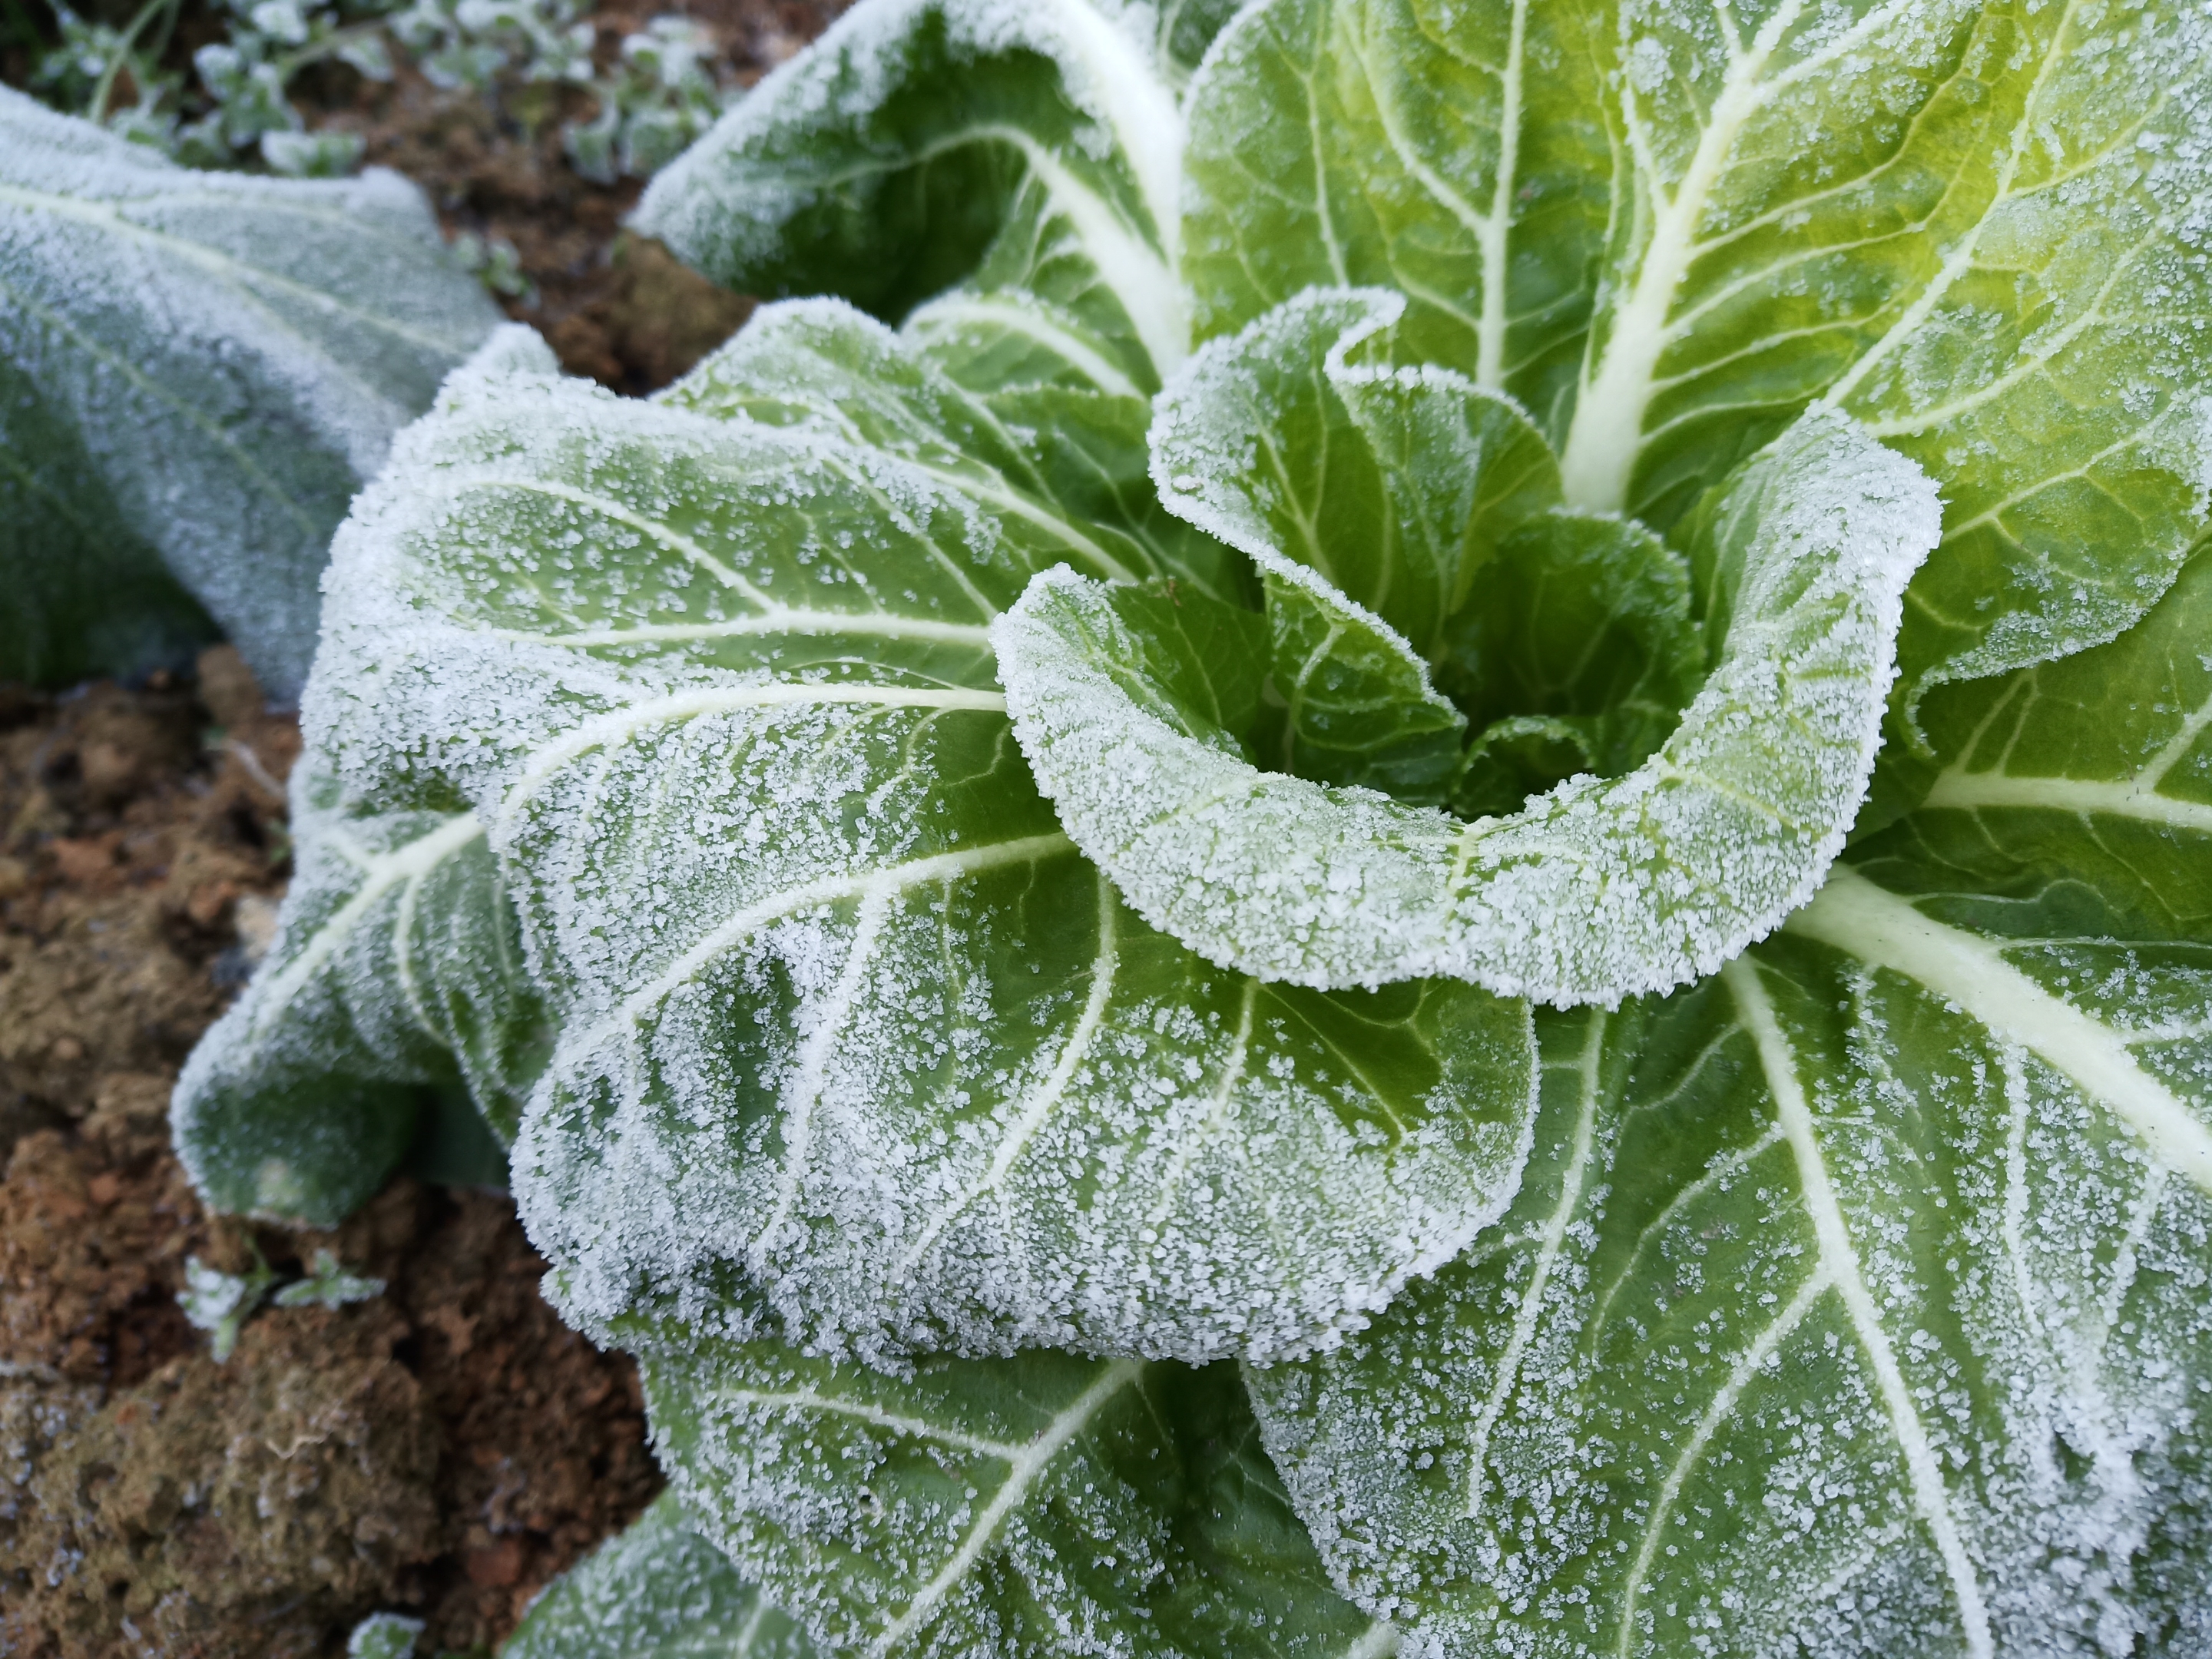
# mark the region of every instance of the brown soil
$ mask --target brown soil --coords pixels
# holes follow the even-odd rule
[[[635,179],[608,187],[590,184],[568,167],[560,149],[562,121],[592,112],[590,95],[573,90],[549,99],[546,88],[507,88],[494,103],[465,91],[441,92],[404,64],[392,83],[379,87],[340,67],[306,91],[329,100],[311,124],[360,131],[367,140],[367,161],[406,173],[427,191],[449,234],[466,231],[512,242],[537,302],[506,301],[510,315],[540,330],[568,370],[634,395],[653,390],[677,378],[743,323],[752,305],[688,270],[656,241],[624,234],[620,226],[643,188]],[[594,10],[597,58],[603,69],[617,61],[620,40],[658,14],[683,13],[705,26],[718,40],[729,82],[747,87],[794,52],[843,9],[844,0],[690,0],[668,4],[645,3]]]
[[[542,1270],[502,1196],[398,1183],[335,1233],[290,1234],[205,1214],[167,1148],[164,1109],[177,1066],[264,945],[286,868],[280,782],[298,746],[292,721],[267,714],[232,653],[210,653],[198,686],[100,687],[58,701],[0,693],[0,1654],[40,1659],[157,1652],[174,1659],[336,1654],[356,1620],[385,1607],[428,1618],[428,1650],[483,1650],[502,1639],[542,1583],[634,1516],[656,1492],[633,1367],[566,1331],[536,1292]],[[289,1278],[319,1246],[389,1285],[384,1295],[339,1310],[264,1309],[222,1365],[176,1306],[186,1255],[242,1271],[256,1245]]]

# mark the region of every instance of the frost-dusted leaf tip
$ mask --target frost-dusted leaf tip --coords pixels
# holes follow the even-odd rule
[[[331,1225],[383,1184],[416,1139],[429,1086],[464,1085],[501,1139],[512,1139],[521,1103],[550,1042],[542,1000],[522,980],[514,913],[480,828],[467,814],[416,811],[368,811],[346,804],[338,786],[312,754],[295,769],[291,793],[294,874],[272,945],[246,991],[193,1049],[172,1097],[171,1126],[179,1155],[201,1191],[223,1209]]]

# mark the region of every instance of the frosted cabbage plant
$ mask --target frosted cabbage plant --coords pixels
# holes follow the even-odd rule
[[[307,712],[299,878],[263,975],[191,1061],[176,1103],[179,1145],[216,1202],[326,1220],[368,1192],[405,1146],[421,1083],[464,1078],[512,1142],[515,1191],[567,1316],[637,1352],[675,1501],[545,1604],[574,1651],[706,1646],[777,1607],[773,1639],[865,1655],[2197,1654],[2212,1645],[2212,650],[2211,21],[2201,6],[1691,0],[1256,0],[1238,11],[1046,0],[869,0],[655,180],[640,222],[732,286],[790,295],[668,392],[632,403],[562,379],[528,336],[503,335],[452,380],[341,532]]]
[[[220,625],[277,696],[297,696],[313,650],[321,574],[331,535],[354,493],[381,465],[397,428],[427,408],[441,376],[486,337],[497,314],[476,283],[447,260],[421,192],[383,170],[341,184],[192,173],[135,144],[0,87],[0,675],[62,684],[92,673],[131,672],[184,653]]]

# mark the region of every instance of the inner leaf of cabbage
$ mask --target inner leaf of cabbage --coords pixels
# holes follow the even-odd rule
[[[1811,412],[1717,485],[1668,544],[1631,520],[1569,509],[1551,449],[1516,405],[1445,366],[1397,361],[1402,301],[1382,291],[1313,289],[1201,350],[1162,393],[1151,438],[1154,477],[1167,507],[1254,560],[1265,599],[1257,616],[1169,586],[1147,593],[1059,570],[1042,575],[994,630],[1001,678],[1026,756],[1070,836],[1147,920],[1220,966],[1328,989],[1441,975],[1563,1006],[1670,988],[1716,969],[1812,896],[1858,809],[1879,743],[1905,586],[1937,537],[1940,510],[1929,481],[1838,415]]]

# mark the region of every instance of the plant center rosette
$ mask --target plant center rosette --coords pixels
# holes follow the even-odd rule
[[[326,1220],[372,1191],[418,1133],[422,1086],[465,1087],[511,1143],[516,1195],[568,1316],[639,1352],[688,1561],[703,1536],[812,1644],[872,1655],[2195,1653],[2209,1639],[2212,922],[2212,562],[2204,558],[2212,44],[2183,6],[1393,4],[1262,0],[1240,9],[868,0],[654,181],[640,222],[732,287],[784,295],[682,383],[640,403],[562,380],[535,341],[507,335],[454,377],[339,535],[307,712],[297,879],[272,957],[180,1085],[179,1144],[218,1202]]]
[[[1940,537],[1940,503],[1925,476],[1832,411],[1811,410],[1711,491],[1678,530],[1687,556],[1632,520],[1569,505],[1557,459],[1518,405],[1447,365],[1391,361],[1405,302],[1384,292],[1314,289],[1198,353],[1162,393],[1150,436],[1153,477],[1169,508],[1251,557],[1263,599],[1257,612],[1160,583],[1110,585],[1064,568],[1037,577],[993,632],[1017,734],[1068,834],[1144,917],[1211,960],[1270,980],[1338,988],[1441,975],[1557,1006],[1607,1005],[1713,973],[1814,894],[1858,811],[1875,761],[1907,580]]]

